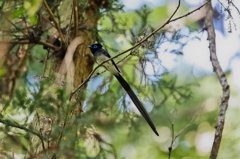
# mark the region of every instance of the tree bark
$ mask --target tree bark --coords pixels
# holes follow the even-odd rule
[[[49,90],[51,91],[65,84],[66,91],[69,93],[76,87],[81,84],[90,73],[92,71],[94,62],[92,55],[90,51],[86,46],[91,44],[94,42],[93,31],[97,24],[99,17],[93,15],[97,13],[99,8],[95,0],[90,0],[86,2],[86,8],[79,8],[82,10],[86,9],[84,13],[79,12],[78,5],[78,1],[74,0],[73,3],[74,24],[75,25],[71,26],[65,22],[71,29],[69,34],[70,36],[62,34],[65,43],[62,41],[62,46],[60,50],[55,51],[49,50],[45,63],[46,64],[44,76],[49,77],[53,76],[56,73],[58,73],[55,83]],[[66,123],[66,119],[55,119],[56,115],[47,115],[39,111],[35,116],[32,126],[35,131],[43,136],[44,142],[36,136],[31,137],[31,146],[29,146],[31,152],[34,152],[32,156],[27,156],[33,158],[58,158],[58,152],[61,148],[59,146],[62,139],[64,138],[65,142],[72,136],[73,138],[80,133],[78,133],[78,126],[74,125],[78,123],[74,123],[73,125]],[[72,99],[73,106],[74,106],[68,114],[66,114],[67,118],[74,116],[79,116],[82,111],[82,105],[84,98],[79,101],[77,98],[79,96],[75,95]],[[74,140],[71,140],[63,149],[67,149],[67,153],[61,155],[61,158],[74,158]],[[64,129],[64,127],[71,127],[69,132],[65,134],[53,128],[60,126]],[[54,35],[60,35],[59,31],[57,34],[49,36],[52,38],[57,36]],[[52,94],[47,91],[45,95]],[[73,103],[77,101],[78,102],[77,106]],[[67,39],[71,39],[68,45]],[[80,91],[86,88],[86,84]],[[46,9],[46,1],[44,1]],[[70,21],[67,18],[66,21]],[[82,26],[78,26],[79,23]],[[59,126],[58,123],[62,123]],[[61,39],[60,36],[57,37]],[[55,42],[57,39],[55,37]],[[82,21],[79,20],[82,18]],[[51,41],[54,43],[54,40]],[[66,48],[63,46],[67,46]],[[85,29],[78,29],[83,28]]]
[[[206,15],[205,22],[207,30],[209,43],[210,57],[211,62],[213,67],[213,69],[217,76],[221,86],[222,86],[223,94],[221,101],[219,114],[218,115],[218,120],[215,128],[216,128],[214,139],[210,156],[210,159],[216,159],[218,154],[222,137],[223,129],[224,129],[225,117],[226,112],[228,107],[228,103],[230,95],[230,90],[225,73],[223,71],[219,63],[218,58],[216,52],[216,45],[215,32],[213,20],[213,9],[211,3],[208,3],[206,6]]]

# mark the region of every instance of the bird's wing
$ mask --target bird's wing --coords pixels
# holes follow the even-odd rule
[[[104,49],[100,49],[102,50],[98,50],[100,51],[106,56],[109,58],[111,58],[110,54],[105,50]],[[118,72],[119,74],[121,72],[114,61],[115,60],[111,60],[111,62],[115,68]],[[111,72],[115,74],[116,74],[116,70],[115,72]]]

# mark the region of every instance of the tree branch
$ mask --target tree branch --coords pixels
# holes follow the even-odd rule
[[[9,126],[24,130],[27,132],[31,133],[39,137],[40,140],[44,151],[46,151],[43,140],[43,137],[39,134],[35,132],[32,130],[20,125],[17,123],[3,118],[3,117],[0,113],[0,123],[5,124],[7,126]]]
[[[175,142],[180,135],[192,124],[198,115],[200,111],[203,111],[201,110],[200,110],[196,112],[189,123],[183,127],[175,136],[174,123],[175,122],[171,121],[172,134],[171,137],[172,137],[170,146],[168,148],[169,153],[168,154],[168,159],[172,158],[171,157],[171,155],[173,148],[173,147],[175,143]]]
[[[47,11],[49,14],[55,25],[55,28],[58,30],[59,34],[60,37],[65,51],[66,47],[67,48],[63,34],[60,27],[57,22],[54,15],[48,5],[46,1],[47,0],[43,0],[44,6],[46,7]]]
[[[220,109],[218,116],[218,119],[216,127],[215,135],[214,139],[210,156],[210,159],[216,159],[218,154],[219,149],[222,137],[223,129],[224,128],[225,116],[228,105],[228,103],[230,95],[230,89],[227,80],[226,76],[223,71],[218,61],[218,59],[216,53],[216,49],[215,34],[213,20],[213,9],[211,5],[211,3],[210,3],[206,5],[206,16],[205,21],[207,29],[209,42],[210,58],[213,68],[214,72],[215,72],[222,87],[223,91],[223,95],[221,100]]]
[[[30,40],[23,40],[17,41],[5,40],[1,40],[0,43],[1,45],[1,43],[4,44],[8,43],[9,44],[30,44],[31,43]],[[53,45],[50,43],[48,43],[43,41],[39,41],[35,44],[39,44],[45,46],[46,46],[53,49],[58,50],[61,48],[59,47],[58,47],[54,45]]]

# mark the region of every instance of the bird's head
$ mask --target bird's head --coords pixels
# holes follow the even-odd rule
[[[95,52],[103,47],[101,44],[92,44],[94,45],[86,46],[91,49],[92,53],[96,53]]]

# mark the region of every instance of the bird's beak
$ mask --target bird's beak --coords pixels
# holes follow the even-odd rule
[[[86,47],[91,48],[93,46],[88,46]]]

